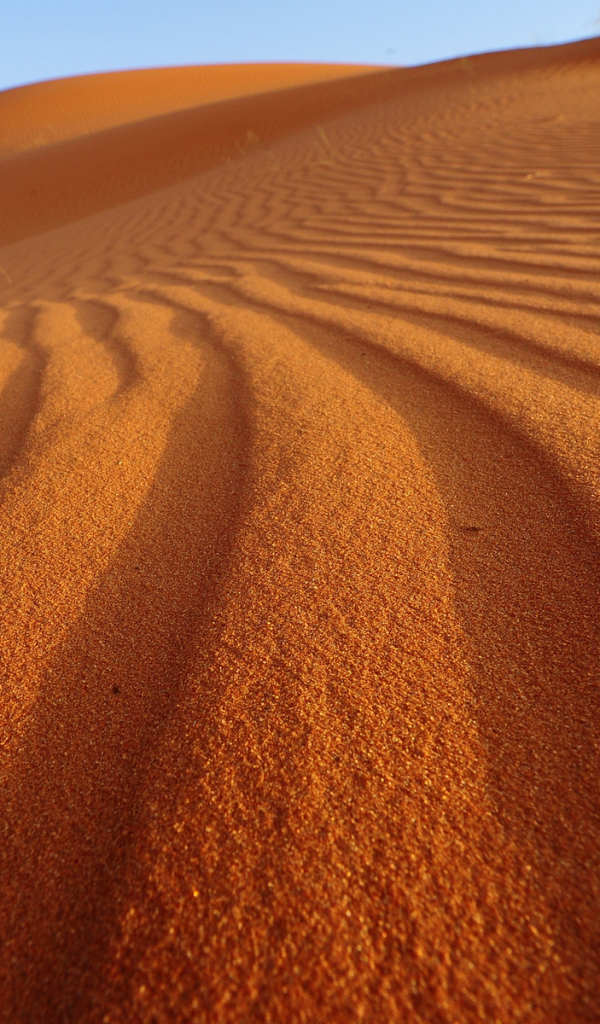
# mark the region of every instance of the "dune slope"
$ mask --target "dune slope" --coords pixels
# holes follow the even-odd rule
[[[35,83],[0,92],[0,158],[133,122],[205,104],[307,84],[371,73],[381,69],[374,66],[299,63],[273,64],[249,64],[172,67],[92,74]]]
[[[281,1024],[356,1022],[590,1022],[600,1016],[600,674],[598,618],[600,590],[600,174],[596,155],[600,100],[600,40],[479,57],[424,68],[384,71],[229,100],[98,130],[0,162],[4,202],[11,202],[0,257],[0,565],[3,787],[1,792],[0,1019],[9,1022]],[[26,198],[32,180],[78,194],[53,213]],[[247,129],[259,142],[235,148]]]

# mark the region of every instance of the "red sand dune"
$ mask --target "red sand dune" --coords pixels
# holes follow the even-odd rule
[[[389,1022],[566,1024],[600,1019],[600,558],[600,166],[600,40],[487,55],[409,70],[325,69],[221,72],[218,81],[198,68],[129,74],[33,86],[0,96],[10,128],[1,163],[0,354],[2,785],[0,1020],[15,1024],[196,1024],[383,1024]],[[52,136],[45,134],[46,103],[58,103]],[[119,106],[104,109],[114,84]]]
[[[253,94],[371,73],[380,69],[374,66],[309,64],[257,64],[172,67],[87,75],[36,83],[0,92],[0,121],[3,127],[0,142],[0,158],[9,155],[167,113]]]

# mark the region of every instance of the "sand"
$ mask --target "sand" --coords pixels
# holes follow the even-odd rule
[[[1,738],[0,1019],[11,1024],[386,1024],[390,1022],[562,1024],[600,1019],[600,657],[600,213],[600,40],[479,56],[414,69],[171,69],[48,83],[0,95],[8,126],[0,169],[0,466]]]

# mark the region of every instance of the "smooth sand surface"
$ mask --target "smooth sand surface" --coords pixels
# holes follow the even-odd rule
[[[283,72],[270,92],[255,86],[190,107],[158,71],[141,121],[134,75],[108,125],[97,93],[97,123],[47,146],[36,143],[23,109],[24,151],[0,161],[3,246],[0,250],[0,544],[2,787],[0,793],[0,1019],[11,1024],[472,1024],[567,1024],[600,1020],[600,162],[600,40],[481,56],[424,67],[290,81]]]
[[[379,69],[373,66],[297,63],[277,64],[256,63],[250,64],[171,67],[85,75],[30,84],[0,92],[0,158],[38,147],[159,115],[219,101],[296,86],[371,73]]]

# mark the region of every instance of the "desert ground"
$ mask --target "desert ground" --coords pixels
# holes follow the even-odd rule
[[[600,39],[484,55],[398,69],[283,64],[125,72],[36,84],[0,93],[0,745],[0,1021],[12,1024],[575,1024],[600,1020]]]

